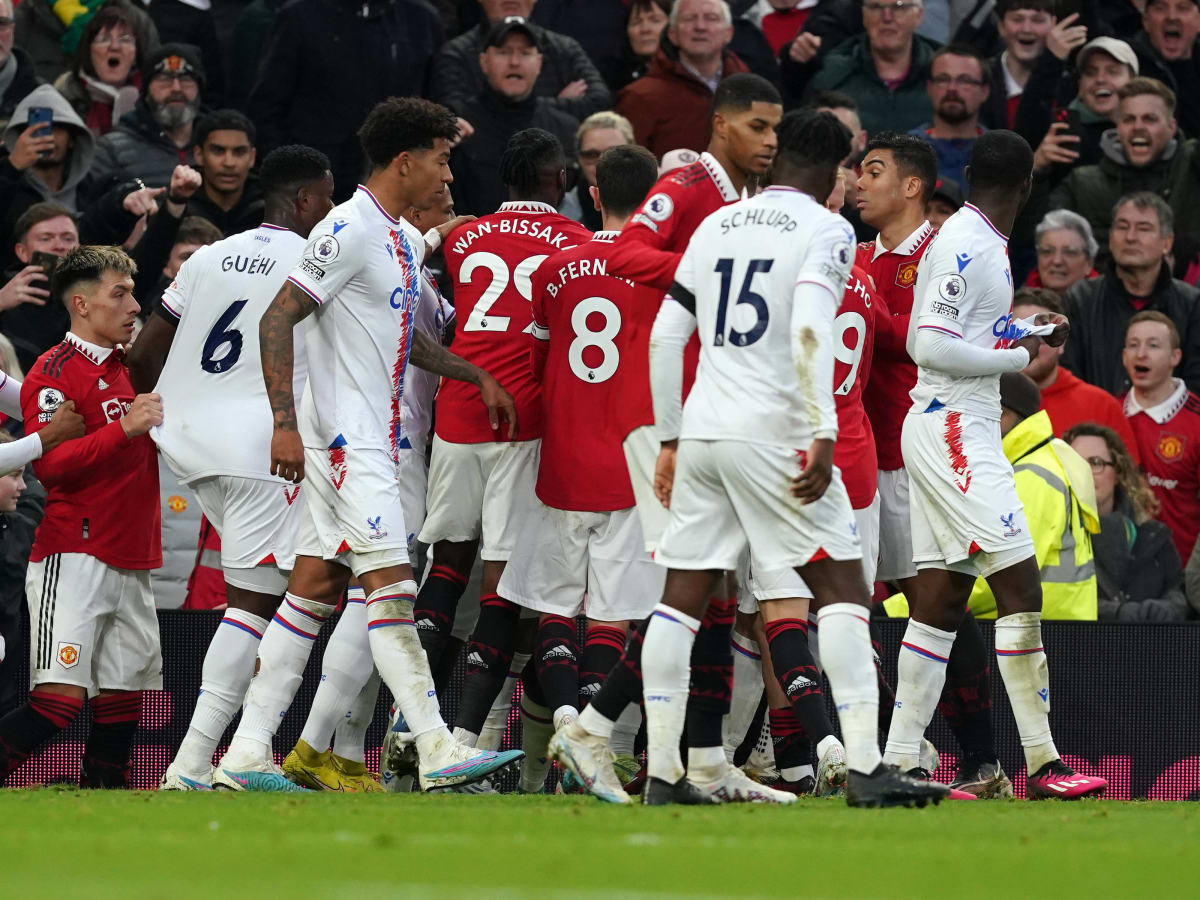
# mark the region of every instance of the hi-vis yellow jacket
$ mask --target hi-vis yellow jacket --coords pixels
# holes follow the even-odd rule
[[[1048,413],[1040,411],[1014,427],[1003,439],[1003,449],[1014,470],[1016,487],[1025,512],[1042,578],[1044,619],[1096,620],[1097,616],[1097,589],[1091,534],[1098,533],[1099,523],[1093,480],[1089,464],[1065,442],[1054,437]],[[977,618],[995,618],[997,614],[994,596],[984,580],[979,578],[968,601],[971,610]],[[888,616],[903,617],[908,615],[907,601],[901,593],[884,602]]]

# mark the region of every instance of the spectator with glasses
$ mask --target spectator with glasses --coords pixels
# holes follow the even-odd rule
[[[607,150],[617,146],[635,143],[632,123],[623,116],[614,112],[599,112],[591,115],[580,124],[576,134],[578,149],[579,174],[574,188],[567,193],[560,211],[594,232],[602,229],[602,219],[591,193],[591,188],[596,185],[596,169],[600,156]]]
[[[862,6],[864,33],[850,38],[828,52],[808,86],[811,91],[839,90],[857,99],[862,125],[870,135],[885,131],[906,132],[932,118],[932,105],[925,90],[924,77],[937,47],[934,42],[916,33],[923,14],[923,0],[865,0]]]
[[[1099,247],[1087,219],[1065,208],[1047,212],[1035,229],[1035,244],[1038,266],[1030,273],[1025,282],[1026,287],[1050,289],[1061,296],[1077,282],[1100,276],[1093,266]]]
[[[1094,481],[1101,531],[1091,536],[1096,568],[1099,620],[1104,621],[1179,621],[1189,617],[1189,605],[1184,593],[1184,573],[1168,527],[1154,518],[1161,506],[1117,434],[1110,428],[1090,422],[1072,427],[1063,438],[1089,463]]]
[[[977,137],[984,131],[979,121],[979,112],[989,95],[989,80],[986,60],[968,44],[952,44],[938,50],[933,56],[926,88],[933,111],[933,120],[909,132],[925,139],[933,148],[937,157],[939,180],[951,180],[965,191],[966,185],[963,170],[968,163]]]
[[[108,132],[122,116],[133,109],[140,94],[142,79],[139,65],[140,49],[132,12],[121,3],[101,7],[84,28],[71,69],[56,80],[54,86],[68,100],[92,133],[98,137]]]

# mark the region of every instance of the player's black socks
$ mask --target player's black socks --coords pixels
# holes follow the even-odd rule
[[[129,788],[131,750],[142,707],[142,691],[101,695],[91,699],[92,728],[83,753],[80,786],[86,788]]]
[[[556,615],[545,614],[540,617],[533,657],[538,678],[547,701],[546,706],[553,712],[564,706],[575,707],[578,701],[579,687],[579,656],[576,624],[574,619]]]
[[[598,693],[591,700],[597,712],[615,722],[631,702],[641,705],[643,692],[641,666],[641,655],[645,632],[649,622],[649,618],[631,625],[624,652],[618,664],[612,668]]]
[[[764,624],[774,671],[791,707],[811,742],[818,743],[833,733],[833,727],[826,713],[820,675],[809,646],[807,621],[789,618],[777,620]]]
[[[34,750],[65,728],[79,715],[83,704],[82,699],[46,692],[35,688],[31,691],[25,704],[19,707],[0,719],[0,783],[26,760]]]
[[[591,624],[587,631],[579,668],[578,708],[582,710],[599,692],[610,672],[619,663],[625,644],[625,634],[622,629],[602,624]]]
[[[420,641],[426,652],[431,670],[437,671],[452,629],[457,606],[467,584],[467,577],[445,565],[434,564],[418,593],[414,609],[414,620]]]
[[[960,625],[947,664],[946,681],[937,707],[949,725],[966,757],[973,756],[991,761],[997,760],[991,726],[990,654],[975,617],[968,612]]]
[[[730,638],[736,613],[737,598],[712,598],[694,641],[691,658],[691,677],[686,716],[687,747],[723,747],[722,719],[730,710],[732,690],[733,666]]]
[[[788,778],[789,774],[795,776],[799,774],[794,771],[800,767],[812,764],[812,744],[807,738],[794,710],[790,706],[779,709],[769,709],[768,714],[776,767],[785,780],[796,781],[796,777]]]
[[[878,719],[880,731],[885,735],[889,732],[895,703],[895,691],[884,676],[881,665],[882,655],[882,644],[878,629],[873,621],[869,626],[879,694]]]
[[[519,607],[493,593],[481,594],[480,616],[468,646],[466,665],[466,678],[462,694],[456,725],[474,734],[479,734],[493,703],[504,683],[514,652],[517,625],[520,613]]]
[[[531,656],[521,673],[520,680],[524,695],[531,703],[544,708],[550,707],[538,678],[534,659]],[[529,714],[526,709],[525,714]]]

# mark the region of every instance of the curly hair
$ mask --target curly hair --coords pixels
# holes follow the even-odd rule
[[[437,138],[453,142],[458,139],[459,131],[456,115],[445,107],[425,99],[409,97],[392,97],[378,103],[368,115],[358,132],[358,138],[373,170],[383,169],[404,152],[421,149],[432,149]]]
[[[820,112],[810,109],[801,109],[790,112],[784,116],[777,129],[778,155],[799,167],[820,166],[836,167],[850,153],[852,136],[848,128],[830,112]]]
[[[1075,425],[1063,434],[1062,439],[1069,444],[1080,436],[1098,437],[1104,441],[1112,459],[1117,480],[1117,489],[1129,502],[1133,510],[1135,523],[1140,524],[1155,517],[1160,509],[1160,503],[1133,460],[1119,435],[1111,428],[1091,421]]]

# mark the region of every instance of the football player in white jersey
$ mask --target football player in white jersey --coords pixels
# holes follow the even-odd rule
[[[1069,325],[1062,315],[1040,314],[1035,322],[1014,322],[1007,237],[1032,185],[1033,154],[1025,140],[1009,130],[988,131],[975,143],[966,176],[972,201],[944,223],[919,264],[906,349],[919,368],[902,434],[902,454],[910,479],[912,546],[918,573],[909,598],[911,616],[900,653],[895,707],[884,759],[904,772],[917,768],[920,741],[945,682],[946,664],[975,579],[984,576],[996,597],[998,614],[995,630],[997,662],[1014,714],[1026,759],[1029,797],[1073,797],[1103,792],[1105,780],[1076,774],[1060,760],[1050,732],[1048,667],[1042,643],[1040,573],[1011,468],[1001,448],[999,382],[1001,373],[1023,369],[1044,341],[1058,347],[1065,341]]]
[[[349,588],[342,615],[323,653],[321,679],[300,738],[281,768],[292,781],[313,789],[372,793],[383,788],[365,768],[365,734],[375,710],[381,680],[371,658],[363,589],[356,585]],[[410,366],[406,376],[396,468],[406,526],[409,558],[418,559],[417,535],[425,518],[427,478],[426,449],[431,429],[434,398],[441,380],[435,373]],[[420,301],[414,315],[414,328],[442,344],[454,318],[454,307],[443,297],[429,268],[423,268]],[[409,211],[404,218],[422,232],[454,219],[453,198],[447,189],[431,209]]]
[[[396,469],[402,436],[402,406],[408,363],[478,386],[494,427],[515,434],[517,424],[511,396],[487,373],[452,354],[412,325],[421,292],[423,259],[463,219],[456,219],[422,235],[399,217],[413,207],[431,207],[452,179],[447,161],[458,130],[454,114],[436,104],[416,98],[391,98],[375,106],[358,133],[371,168],[366,183],[315,227],[301,258],[259,323],[262,366],[274,422],[269,465],[271,473],[298,484],[306,474],[307,514],[297,541],[297,559],[284,600],[259,647],[259,670],[249,689],[239,727],[213,778],[215,783],[235,789],[280,790],[286,780],[271,760],[271,744],[282,715],[291,704],[314,639],[354,574],[364,588],[371,656],[415,737],[422,788],[470,783],[520,759],[522,753],[478,751],[454,741],[442,719],[426,658],[416,634],[411,611],[416,588],[407,548],[407,529]],[[293,385],[295,326],[311,316],[304,333],[311,372],[297,416]]]
[[[823,207],[850,146],[850,133],[831,114],[800,111],[786,115],[777,130],[779,148],[770,185],[762,194],[713,212],[693,234],[651,335],[650,356],[656,427],[663,446],[656,471],[656,492],[671,514],[655,559],[669,569],[663,599],[650,619],[642,654],[649,757],[645,804],[717,802],[702,786],[723,777],[729,765],[720,746],[709,755],[690,750],[686,777],[679,749],[689,685],[689,653],[712,587],[722,571],[734,569],[748,544],[764,569],[795,568],[811,589],[818,617],[821,654],[839,712],[848,763],[847,800],[852,806],[919,805],[945,797],[945,787],[913,780],[883,765],[876,739],[878,694],[868,627],[869,592],[863,577],[859,539],[846,490],[832,459],[838,424],[833,394],[833,325],[853,259],[854,233],[846,221]],[[683,346],[697,330],[701,349],[695,384],[679,416]]]
[[[201,692],[186,737],[161,782],[162,790],[201,790],[211,788],[212,756],[249,685],[260,640],[283,595],[293,562],[298,519],[305,506],[301,487],[270,475],[263,462],[269,457],[271,432],[264,422],[269,406],[259,358],[257,323],[288,274],[299,261],[309,232],[332,208],[333,181],[327,157],[303,145],[278,148],[265,159],[260,173],[265,197],[264,224],[200,249],[181,266],[129,356],[131,375],[141,390],[155,390],[171,405],[173,415],[151,433],[174,473],[194,490],[204,512],[222,538],[222,560],[228,607],[208,649],[203,668]],[[304,386],[305,369],[296,366],[297,387]]]

